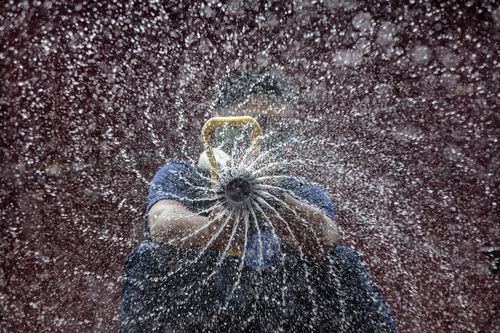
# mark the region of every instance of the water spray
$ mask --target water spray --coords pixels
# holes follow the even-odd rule
[[[262,129],[258,122],[252,117],[248,116],[242,116],[240,117],[215,117],[208,120],[203,127],[201,136],[206,150],[206,156],[210,164],[211,183],[212,187],[223,199],[224,205],[228,208],[240,210],[247,210],[256,200],[259,182],[256,175],[250,171],[237,165],[225,166],[219,168],[212,145],[212,137],[214,132],[218,127],[227,126],[232,126],[241,127],[250,125],[252,129],[251,137],[253,139],[248,153],[256,155],[259,153],[262,140]],[[259,268],[263,268],[268,266],[276,259],[279,247],[277,239],[268,231],[266,226],[256,222],[255,227],[250,227],[247,256],[244,259],[248,266]],[[239,250],[238,253],[229,253],[229,255],[236,256],[243,255]]]

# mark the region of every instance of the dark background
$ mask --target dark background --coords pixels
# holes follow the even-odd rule
[[[105,332],[115,330],[119,311],[122,265],[127,254],[142,240],[143,212],[150,178],[168,158],[196,159],[201,150],[197,134],[210,115],[208,107],[212,86],[229,71],[268,66],[286,75],[299,95],[303,136],[309,140],[300,154],[316,162],[298,171],[325,186],[333,199],[344,243],[360,251],[390,304],[402,332],[498,332],[500,328],[499,279],[491,274],[479,248],[500,244],[499,196],[500,136],[498,49],[500,24],[500,9],[494,1],[383,2],[326,1],[195,3],[186,0],[176,5],[140,1],[117,2],[6,1],[0,6],[1,210],[0,247],[0,332]]]

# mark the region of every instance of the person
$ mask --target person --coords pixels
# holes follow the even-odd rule
[[[165,164],[154,176],[151,183],[145,221],[145,240],[128,257],[125,263],[119,328],[121,332],[189,332],[193,331],[216,332],[273,332],[278,331],[297,332],[308,331],[331,332],[397,332],[396,324],[380,290],[372,280],[364,263],[355,251],[339,245],[338,229],[334,222],[333,204],[323,188],[300,177],[290,175],[282,178],[273,188],[284,189],[280,193],[272,192],[249,205],[236,216],[216,202],[220,199],[211,187],[208,168],[193,165],[183,161],[172,161]],[[277,142],[290,139],[297,110],[297,99],[287,82],[280,75],[264,70],[255,70],[231,76],[218,85],[212,106],[217,115],[250,115],[258,119],[265,131],[276,134],[263,140],[264,149],[273,150]],[[216,155],[224,164],[232,158],[221,150]]]

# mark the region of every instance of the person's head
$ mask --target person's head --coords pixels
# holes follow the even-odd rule
[[[257,119],[265,133],[273,133],[285,132],[289,135],[293,135],[294,124],[297,118],[297,98],[290,84],[279,74],[263,69],[241,72],[223,79],[216,87],[215,91],[215,95],[210,106],[217,116],[251,116]]]

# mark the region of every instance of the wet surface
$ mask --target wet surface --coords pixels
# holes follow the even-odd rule
[[[143,214],[149,182],[156,170],[169,158],[197,160],[202,148],[198,138],[203,124],[209,117],[210,88],[228,71],[269,65],[287,76],[299,95],[301,135],[304,140],[301,157],[313,161],[301,174],[326,186],[336,208],[336,220],[343,231],[341,243],[360,251],[391,306],[401,332],[472,331],[490,332],[500,329],[498,278],[491,274],[479,248],[500,244],[499,213],[500,118],[498,112],[498,56],[500,9],[494,2],[421,2],[402,6],[391,3],[376,6],[345,1],[244,4],[234,1],[227,5],[183,3],[175,6],[132,2],[73,6],[51,1],[11,3],[2,4],[0,43],[1,107],[2,111],[0,269],[0,327],[8,331],[108,331],[116,329],[123,263],[127,254],[142,241]]]

